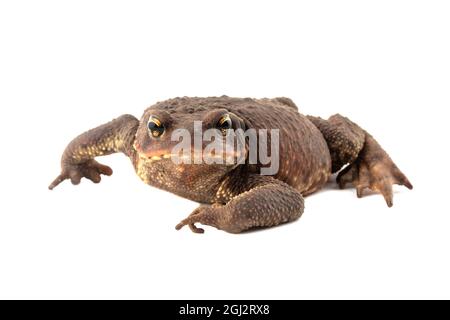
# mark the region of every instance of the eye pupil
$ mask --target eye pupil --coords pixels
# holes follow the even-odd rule
[[[225,131],[232,128],[232,121],[229,116],[230,115],[224,115],[219,121],[217,125],[218,129]]]
[[[158,119],[154,117],[150,117],[148,123],[148,128],[152,136],[156,138],[157,137],[161,136],[164,131],[164,127]]]

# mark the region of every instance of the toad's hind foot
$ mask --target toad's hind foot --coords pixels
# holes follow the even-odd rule
[[[332,160],[332,172],[338,172],[344,165],[349,164],[338,174],[337,181],[341,189],[345,188],[347,183],[352,183],[356,189],[358,197],[362,197],[364,190],[368,188],[383,195],[388,206],[392,208],[393,202],[392,184],[396,184],[403,185],[410,189],[414,188],[409,181],[374,138],[370,134],[348,119],[340,115],[335,115],[326,120],[315,117],[308,117],[319,129],[327,142],[330,152]]]
[[[385,199],[388,206],[393,207],[393,197],[392,184],[404,185],[409,189],[414,188],[407,178],[399,169],[387,154],[370,135],[367,135],[364,147],[356,161],[348,166],[340,172],[337,178],[337,182],[342,190],[348,183],[352,183],[357,191],[357,197],[362,198],[364,189],[369,189],[373,191],[381,193]]]

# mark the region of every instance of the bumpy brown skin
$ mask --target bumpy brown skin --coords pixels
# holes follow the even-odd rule
[[[292,101],[287,98],[264,99],[234,98],[224,96],[205,98],[177,98],[157,103],[145,111],[140,121],[129,115],[125,115],[106,124],[91,130],[74,139],[65,150],[61,160],[62,172],[48,188],[52,189],[64,180],[69,179],[77,185],[83,176],[98,184],[101,174],[112,175],[112,169],[95,161],[95,157],[121,151],[130,158],[139,177],[146,183],[203,204],[177,226],[177,230],[187,225],[195,232],[200,233],[204,230],[196,227],[196,223],[212,226],[231,233],[237,233],[253,228],[274,226],[298,219],[304,211],[303,197],[320,189],[327,181],[331,174],[349,164],[338,176],[338,183],[343,188],[349,181],[356,187],[358,196],[362,195],[363,189],[368,188],[383,194],[388,205],[392,207],[392,184],[402,184],[411,189],[412,185],[374,139],[357,125],[340,115],[336,115],[327,120],[301,115]],[[202,121],[204,129],[214,128],[220,118],[226,114],[231,117],[234,129],[280,129],[279,161],[279,172],[272,176],[259,175],[262,164],[212,164],[175,164],[170,158],[172,149],[179,141],[171,141],[171,133],[180,127],[193,133],[193,121]],[[150,116],[156,116],[163,123],[165,130],[161,136],[156,138],[149,134],[147,124]]]

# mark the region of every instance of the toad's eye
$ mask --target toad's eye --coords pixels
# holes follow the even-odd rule
[[[228,132],[226,131],[232,128],[232,121],[229,115],[228,114],[223,116],[219,119],[219,120],[216,127],[224,133]]]
[[[148,129],[151,136],[155,138],[160,137],[163,133],[165,128],[164,127],[159,119],[153,116],[151,116],[148,121]]]

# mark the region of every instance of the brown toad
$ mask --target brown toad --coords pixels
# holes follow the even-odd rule
[[[77,185],[83,176],[96,183],[100,182],[101,174],[112,175],[112,169],[95,161],[95,157],[121,152],[130,158],[139,177],[146,183],[203,204],[177,226],[177,230],[187,225],[195,232],[204,232],[195,223],[209,225],[234,234],[257,227],[270,227],[298,219],[304,211],[303,197],[316,191],[323,187],[332,173],[339,172],[337,182],[342,189],[349,182],[356,187],[358,197],[362,196],[363,190],[368,188],[383,195],[389,207],[393,205],[392,184],[400,184],[412,189],[412,185],[371,135],[343,116],[335,115],[326,120],[300,114],[292,101],[287,98],[264,99],[234,98],[223,96],[204,98],[177,98],[157,103],[146,110],[140,121],[131,115],[124,115],[110,122],[81,134],[68,145],[61,159],[62,172],[48,188],[52,189],[64,180],[69,179]],[[194,124],[197,120],[202,130],[212,129],[220,132],[225,142],[229,131],[245,130],[278,129],[277,171],[271,175],[261,175],[259,171],[267,165],[258,160],[254,164],[249,161],[249,143],[245,139],[243,151],[232,153],[233,158],[244,158],[241,162],[198,163],[191,161],[195,152],[190,153],[186,162],[174,162],[174,149],[179,142],[172,138],[176,130],[183,129],[195,136]],[[204,152],[208,146],[203,142],[193,146],[193,150]],[[275,140],[272,131],[267,131],[269,142]],[[207,153],[222,159],[223,154]]]

